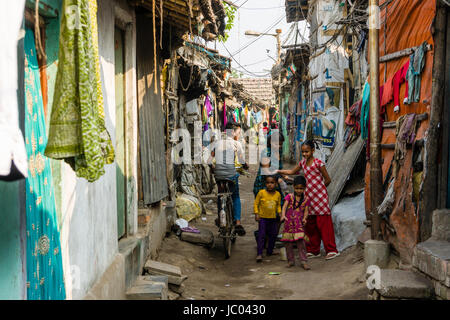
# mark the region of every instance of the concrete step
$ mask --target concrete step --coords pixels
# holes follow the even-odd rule
[[[413,266],[419,270],[437,281],[442,282],[445,286],[450,287],[450,241],[436,240],[431,238],[426,241],[418,244],[417,245],[414,250],[413,259]]]
[[[383,298],[408,299],[430,299],[434,297],[434,289],[432,284],[429,280],[415,272],[392,269],[380,269],[380,283],[379,287],[375,289],[379,295]]]
[[[184,280],[188,278],[186,277],[188,276],[182,275],[181,270],[179,267],[172,265],[153,260],[147,260],[144,266],[144,270],[147,274],[154,275],[164,275],[168,277],[168,281],[170,284],[181,285]]]
[[[142,276],[137,278],[135,285],[126,291],[126,296],[128,300],[168,300],[168,281],[167,277],[161,276]]]

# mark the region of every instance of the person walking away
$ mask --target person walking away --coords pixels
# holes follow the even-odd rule
[[[307,222],[307,220],[310,203],[309,199],[304,194],[306,187],[306,179],[302,176],[297,176],[294,180],[294,194],[290,194],[286,195],[281,215],[281,221],[284,221],[284,228],[281,241],[285,243],[286,250],[288,261],[288,267],[291,267],[295,265],[294,249],[294,244],[296,244],[298,249],[301,266],[306,270],[311,270],[307,263],[307,252],[305,242],[307,239],[304,228]]]
[[[228,122],[226,126],[226,135],[220,140],[215,141],[212,147],[211,156],[215,158],[215,164],[214,173],[216,181],[223,180],[232,180],[234,184],[232,195],[235,228],[236,232],[239,236],[244,236],[246,232],[241,223],[241,204],[239,190],[239,174],[236,170],[235,163],[236,156],[238,158],[238,162],[242,164],[242,168],[248,171],[248,166],[245,160],[245,156],[243,147],[239,140],[241,132],[241,125],[235,122]],[[218,198],[217,203],[219,213],[221,209],[221,203]]]
[[[266,234],[268,239],[267,254],[269,256],[273,254],[276,238],[278,233],[277,214],[281,214],[281,194],[276,189],[277,181],[275,176],[266,176],[266,188],[259,191],[254,202],[254,209],[255,219],[258,223],[257,255],[256,259],[257,263],[262,261],[262,256],[265,243]]]
[[[326,260],[332,259],[340,255],[336,247],[334,230],[331,215],[331,211],[329,205],[328,193],[326,187],[330,184],[331,180],[324,164],[320,159],[314,158],[315,144],[314,140],[307,140],[301,146],[303,160],[294,168],[290,170],[278,170],[279,174],[294,175],[299,171],[303,170],[307,183],[305,195],[310,201],[310,211],[305,229],[306,233],[310,241],[306,244],[308,255],[310,258],[320,257],[320,245],[322,241],[326,252]]]

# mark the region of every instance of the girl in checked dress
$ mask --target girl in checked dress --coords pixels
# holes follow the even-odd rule
[[[325,167],[325,165],[320,159],[314,158],[315,144],[314,140],[308,140],[302,144],[302,152],[303,160],[294,168],[290,170],[278,170],[279,174],[294,175],[299,171],[303,170],[307,183],[305,193],[305,197],[309,198],[310,202],[310,210],[305,228],[306,234],[309,238],[309,242],[306,245],[309,258],[320,257],[320,245],[322,241],[326,252],[326,261],[339,256],[335,242],[335,237],[328,197],[328,193],[326,187],[330,184],[331,180]]]

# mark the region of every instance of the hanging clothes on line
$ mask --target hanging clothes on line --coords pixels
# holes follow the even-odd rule
[[[43,155],[47,143],[45,119],[40,81],[39,68],[36,56],[33,30],[27,29],[25,36],[25,123],[26,149],[29,160],[29,174],[26,180],[26,231],[27,253],[26,263],[27,267],[27,299],[32,300],[64,300],[66,296],[64,283],[60,239],[58,227],[51,167],[49,159]]]
[[[409,83],[407,104],[415,102],[420,102],[421,77],[421,74],[425,65],[425,62],[427,42],[425,40],[410,56],[410,62],[406,77]]]
[[[49,135],[48,144],[45,152],[46,156],[56,159],[64,159],[76,173],[78,177],[82,177],[92,182],[100,178],[105,172],[104,165],[114,163],[114,151],[109,134],[105,126],[102,90],[100,76],[97,25],[97,2],[93,0],[66,0],[62,11],[59,60],[53,104],[50,119]],[[76,27],[72,25],[72,7],[77,6],[80,19],[83,23]]]
[[[18,81],[17,46],[19,37],[19,33],[24,14],[25,0],[17,0],[13,1],[2,1],[0,13],[0,28],[4,31],[2,35],[2,43],[0,53],[0,135],[0,180],[9,181],[13,181],[27,177],[27,158],[24,140],[19,124],[18,99],[17,91]]]

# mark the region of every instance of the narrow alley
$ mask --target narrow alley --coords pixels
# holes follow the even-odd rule
[[[240,191],[242,207],[242,222],[246,230],[246,236],[238,237],[232,249],[232,253],[230,259],[225,259],[222,240],[217,237],[218,229],[214,224],[214,220],[217,216],[217,207],[214,202],[207,206],[207,215],[203,215],[206,221],[199,218],[190,225],[212,231],[215,236],[215,245],[211,248],[182,241],[173,233],[163,241],[161,249],[158,254],[158,260],[167,263],[180,267],[183,274],[189,276],[183,283],[185,287],[184,291],[179,299],[194,299],[198,300],[207,299],[261,299],[265,300],[288,299],[350,299],[354,300],[367,299],[367,290],[364,274],[363,250],[361,245],[355,245],[342,252],[340,256],[331,261],[326,261],[323,254],[321,258],[310,259],[311,270],[305,271],[298,264],[294,267],[287,269],[287,261],[280,261],[280,254],[264,258],[262,263],[255,262],[256,252],[256,244],[254,233],[257,228],[253,212],[253,204],[254,198],[252,190],[257,168],[252,166],[249,171],[250,176],[240,176]],[[279,275],[269,275],[270,272],[279,272]]]
[[[209,300],[282,300],[375,300],[450,300],[450,0],[0,0],[0,300],[140,300],[161,305],[208,304]]]

